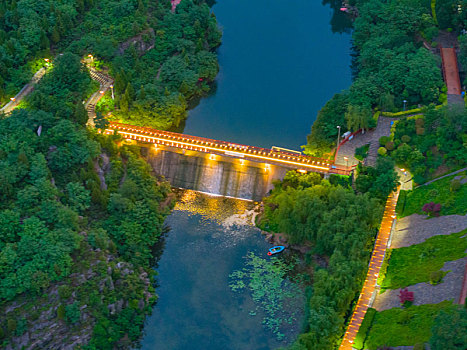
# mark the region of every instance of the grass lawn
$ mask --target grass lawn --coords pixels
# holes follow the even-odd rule
[[[404,217],[416,213],[423,214],[422,209],[423,205],[430,202],[441,203],[441,215],[459,214],[463,215],[467,213],[467,184],[462,185],[460,189],[455,192],[451,192],[451,182],[455,176],[466,175],[466,171],[458,174],[442,179],[426,186],[423,186],[411,191],[401,191],[401,193],[396,210],[398,217]]]
[[[419,343],[428,342],[431,336],[431,329],[435,318],[441,310],[454,310],[455,307],[451,301],[444,301],[438,304],[428,304],[417,306],[412,306],[406,309],[395,308],[379,312],[374,315],[373,321],[365,342],[365,349],[373,350],[384,345],[395,347],[396,346],[410,346]]]
[[[467,229],[460,232],[447,235],[439,235],[431,237],[422,243],[406,247],[391,250],[390,258],[386,273],[381,285],[381,289],[396,289],[412,285],[417,283],[430,281],[430,273],[441,269],[445,262],[460,259],[466,255],[465,252],[467,248],[467,237],[461,237],[467,235]]]

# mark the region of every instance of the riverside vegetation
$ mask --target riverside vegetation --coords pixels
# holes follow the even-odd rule
[[[93,65],[99,70],[104,64],[116,78],[117,107],[131,115],[153,114],[152,123],[165,127],[178,124],[184,118],[187,99],[208,90],[208,84],[217,73],[217,58],[211,50],[219,44],[221,35],[205,1],[185,1],[171,14],[169,1],[40,1],[14,0],[0,3],[0,99],[4,103],[25,84],[48,57],[64,52],[54,60],[53,67],[19,109],[1,120],[0,151],[1,174],[0,179],[0,256],[1,292],[0,341],[3,347],[22,347],[34,343],[51,348],[80,346],[85,349],[131,348],[138,341],[144,320],[156,299],[153,286],[153,246],[161,237],[164,219],[172,205],[169,185],[152,177],[148,165],[139,158],[139,148],[123,145],[118,137],[105,137],[85,129],[87,114],[81,102],[96,88],[80,61],[80,57],[94,54]],[[140,122],[153,125],[141,116]]]
[[[145,316],[156,299],[153,288],[152,247],[160,238],[164,219],[171,207],[168,183],[159,183],[150,173],[148,165],[138,156],[140,150],[114,144],[119,138],[104,137],[84,128],[87,115],[81,103],[85,85],[91,82],[78,57],[66,53],[56,60],[54,68],[28,100],[26,109],[15,110],[11,116],[0,121],[1,126],[0,151],[1,174],[0,239],[1,302],[0,333],[4,346],[26,346],[33,341],[48,348],[58,348],[65,344],[72,346],[80,344],[89,349],[111,349],[115,347],[129,347],[138,340]],[[38,103],[37,96],[45,91],[61,91],[62,101],[56,104],[56,94],[48,95]]]
[[[87,116],[81,102],[92,90],[89,77],[80,64],[80,58],[93,54],[92,65],[110,72],[115,78],[116,101],[106,97],[96,110],[135,124],[165,128],[177,127],[185,117],[187,102],[193,97],[205,93],[218,70],[214,49],[219,45],[221,35],[205,1],[183,1],[172,14],[169,1],[102,0],[50,1],[8,0],[0,5],[1,28],[0,35],[0,98],[4,103],[26,82],[47,57],[63,52],[52,69],[25,103],[26,107],[1,120],[0,155],[1,168],[0,241],[1,306],[0,335],[4,346],[21,346],[37,340],[52,348],[64,344],[81,344],[84,349],[130,348],[138,341],[145,315],[155,301],[150,264],[153,257],[151,247],[161,236],[163,219],[171,206],[168,185],[153,179],[137,148],[122,145],[118,138],[103,137],[84,128]],[[259,224],[262,229],[285,233],[291,243],[309,245],[312,249],[305,259],[312,270],[303,332],[292,349],[332,349],[338,345],[364,279],[374,237],[380,223],[383,201],[397,183],[393,162],[402,163],[389,149],[389,155],[379,158],[376,168],[360,167],[355,191],[344,178],[332,177],[328,182],[313,174],[289,173],[265,201],[265,210]],[[435,1],[435,17],[429,0],[350,0],[360,12],[354,23],[354,82],[348,91],[335,95],[320,112],[308,140],[307,153],[322,154],[328,152],[336,137],[336,124],[352,130],[374,126],[374,110],[397,111],[405,98],[410,106],[445,102],[445,93],[437,57],[423,47],[424,42],[432,45],[438,30],[451,26],[463,30],[465,12],[456,15],[442,10],[455,2],[446,0]],[[450,133],[436,130],[441,124],[447,128],[455,125],[449,111],[436,115],[428,109],[436,122],[418,138],[400,132],[400,144],[407,144],[418,157],[414,165],[423,179],[435,174],[434,165],[457,168],[466,160],[458,156],[465,147],[465,123]],[[447,335],[442,322],[465,319],[462,312],[441,314],[433,335],[440,344]],[[444,145],[449,137],[454,137],[454,142]],[[437,154],[429,147],[438,146]]]

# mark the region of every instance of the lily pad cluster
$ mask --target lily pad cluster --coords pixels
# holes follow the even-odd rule
[[[229,285],[232,291],[250,294],[256,306],[255,310],[250,310],[249,313],[252,317],[258,314],[264,315],[262,322],[264,326],[275,334],[279,341],[285,338],[285,329],[290,327],[297,319],[304,301],[304,294],[299,277],[291,277],[293,268],[297,265],[297,261],[286,261],[279,258],[265,259],[250,251],[245,258],[245,267],[230,274],[230,281]]]

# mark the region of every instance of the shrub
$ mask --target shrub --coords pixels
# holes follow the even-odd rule
[[[59,287],[58,291],[59,297],[63,300],[68,299],[72,294],[72,290],[70,286],[68,285],[63,285]]]
[[[414,345],[413,350],[425,350],[425,345],[422,343],[418,343]]]
[[[377,152],[379,155],[383,156],[387,154],[387,149],[384,147],[380,147]]]
[[[442,281],[444,274],[442,271],[438,270],[439,271],[435,271],[431,272],[430,277],[430,284],[435,285],[436,285],[442,282]]]
[[[57,318],[61,320],[63,320],[65,317],[65,308],[63,304],[62,304],[58,306],[57,311]]]
[[[401,138],[402,142],[407,143],[409,143],[411,139],[411,137],[407,135],[403,135]]]
[[[423,207],[422,210],[430,216],[439,216],[441,209],[441,204],[432,202],[428,202],[430,203],[426,203]]]
[[[433,41],[431,44],[432,47],[435,48],[439,45],[438,44],[436,41]]]
[[[17,324],[15,319],[8,319],[7,322],[7,328],[9,333],[13,333],[16,329],[17,328]]]
[[[80,319],[80,310],[78,302],[73,302],[75,303],[66,306],[65,309],[65,313],[66,319],[68,323],[73,324],[79,321]]]
[[[386,143],[385,148],[389,151],[395,150],[394,149],[395,147],[394,142],[390,141]]]
[[[382,136],[381,138],[380,136],[379,142],[381,146],[385,146],[387,142],[391,141],[390,140],[390,137],[388,136]]]
[[[461,181],[459,179],[455,179],[451,181],[451,183],[450,188],[451,192],[455,192],[459,191],[462,185]]]

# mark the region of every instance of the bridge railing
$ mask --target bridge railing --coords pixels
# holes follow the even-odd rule
[[[276,150],[244,145],[225,141],[215,140],[207,138],[159,130],[146,127],[142,127],[118,123],[110,123],[108,128],[109,132],[116,130],[127,137],[145,142],[156,143],[179,148],[190,149],[207,153],[215,153],[219,152],[223,155],[245,158],[252,158],[252,160],[270,162],[293,167],[299,169],[302,167],[306,169],[314,168],[317,171],[328,173],[329,172],[339,174],[348,175],[350,171],[348,167],[334,166],[330,160],[308,156],[280,150]]]

